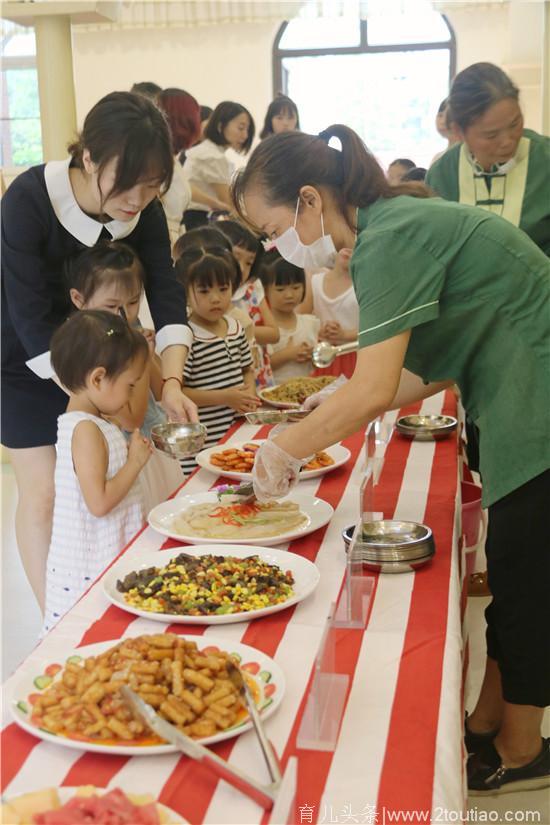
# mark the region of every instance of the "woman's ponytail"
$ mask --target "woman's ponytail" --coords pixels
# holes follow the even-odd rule
[[[235,178],[232,188],[233,201],[239,214],[245,219],[244,195],[253,186],[261,190],[263,196],[270,205],[294,205],[302,187],[306,185],[328,188],[340,204],[342,211],[346,215],[346,207],[366,207],[380,198],[389,198],[404,194],[419,197],[429,197],[433,194],[424,184],[413,182],[390,186],[379,163],[354,131],[343,124],[334,124],[315,136],[296,131],[273,135],[265,140],[255,149],[246,166]],[[341,149],[336,149],[328,144],[334,137],[340,141]]]

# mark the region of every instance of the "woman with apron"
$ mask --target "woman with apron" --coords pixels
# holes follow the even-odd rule
[[[484,683],[467,731],[469,788],[472,794],[550,785],[550,739],[542,740],[540,731],[544,708],[550,701],[547,606],[550,581],[546,510],[550,494],[549,424],[550,392],[549,312],[550,262],[525,234],[492,213],[433,198],[421,183],[390,186],[376,161],[351,129],[333,125],[316,137],[298,132],[272,136],[258,147],[234,184],[235,205],[245,218],[274,241],[282,256],[291,262],[305,250],[329,266],[340,248],[352,248],[351,273],[360,309],[358,358],[354,375],[305,419],[266,442],[258,452],[254,469],[255,492],[262,498],[285,496],[296,481],[305,458],[352,434],[386,411],[423,399],[456,382],[466,407],[479,428],[484,504],[490,511],[487,551],[492,602],[487,611],[488,658]],[[341,150],[328,146],[331,137],[340,140]]]
[[[462,142],[449,149],[428,171],[426,183],[445,199],[476,206],[499,215],[525,231],[546,255],[550,257],[550,138],[523,128],[523,117],[519,102],[519,90],[500,68],[490,63],[477,63],[460,72],[454,80],[449,98],[449,115],[454,125],[454,130]],[[478,433],[468,417],[466,421],[468,463],[472,470],[479,471]],[[468,586],[469,595],[489,596],[486,571],[471,574]]]
[[[165,119],[154,104],[145,97],[127,92],[115,92],[104,97],[88,113],[79,139],[69,147],[69,158],[34,167],[17,177],[2,199],[2,443],[8,450],[18,488],[16,535],[25,571],[41,608],[43,610],[45,566],[51,534],[57,417],[64,412],[69,398],[53,379],[48,346],[53,332],[72,312],[64,274],[65,262],[86,247],[93,247],[99,239],[123,239],[139,256],[146,273],[146,294],[157,331],[157,351],[161,354],[164,383],[162,398],[163,407],[173,420],[196,419],[196,406],[181,392],[183,367],[192,336],[187,323],[185,296],[173,274],[168,232],[163,210],[157,196],[170,184],[173,167],[172,147]]]
[[[550,139],[524,127],[523,115],[518,101],[520,91],[500,68],[490,63],[477,63],[460,72],[454,80],[449,97],[450,117],[462,142],[451,147],[432,165],[427,174],[426,183],[445,199],[475,206],[495,213],[524,230],[546,255],[550,257]]]

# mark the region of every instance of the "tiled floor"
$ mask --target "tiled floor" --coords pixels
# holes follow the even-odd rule
[[[2,465],[2,679],[6,678],[31,651],[36,642],[41,623],[41,618],[23,571],[15,543],[14,516],[17,496],[13,472],[8,464]],[[464,813],[462,822],[517,822],[550,825],[550,793],[546,790],[528,793],[471,798],[468,819]],[[482,679],[485,653],[483,612],[489,599],[469,599],[467,618],[470,636],[470,665],[466,690],[466,706],[472,709]],[[545,735],[550,736],[550,714],[547,710],[545,721]],[[478,559],[477,568],[483,569],[483,559]]]

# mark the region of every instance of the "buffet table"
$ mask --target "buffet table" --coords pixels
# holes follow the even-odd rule
[[[150,792],[190,823],[348,822],[445,822],[443,811],[461,812],[465,799],[462,742],[462,649],[458,544],[459,489],[456,435],[438,443],[410,442],[394,434],[387,447],[380,480],[375,492],[375,509],[386,517],[424,522],[432,528],[436,546],[435,560],[415,573],[373,576],[374,585],[366,628],[340,630],[335,651],[338,672],[348,674],[350,687],[335,751],[299,750],[297,738],[312,679],[312,671],[328,611],[340,591],[346,566],[341,530],[357,520],[364,440],[362,432],[343,442],[353,454],[348,464],[318,479],[302,482],[301,487],[331,503],[336,512],[328,526],[292,542],[289,549],[317,563],[322,578],[314,594],[298,605],[254,621],[213,627],[183,624],[164,625],[134,616],[108,603],[97,581],[6,683],[2,743],[2,793],[7,797],[45,786],[93,784],[100,787],[119,786],[129,792]],[[39,663],[65,662],[66,651],[84,645],[165,630],[221,640],[228,646],[239,641],[262,650],[282,667],[287,682],[284,700],[265,726],[284,768],[291,762],[296,768],[296,794],[276,820],[244,796],[181,754],[131,757],[99,754],[65,748],[36,739],[12,722],[8,702],[23,671],[41,672]],[[250,732],[213,746],[217,753],[261,780],[269,781],[254,734]],[[179,546],[146,526],[123,552],[128,553]],[[406,411],[456,413],[455,397],[448,391]],[[183,485],[182,494],[206,490],[216,483],[216,477],[201,468]],[[227,444],[265,435],[264,430],[244,424],[231,431]],[[395,412],[386,417],[393,423]]]

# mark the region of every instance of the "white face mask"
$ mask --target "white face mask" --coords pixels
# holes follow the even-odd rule
[[[330,234],[325,236],[323,218],[321,213],[321,238],[310,244],[304,244],[301,240],[296,229],[298,210],[300,201],[298,197],[295,216],[294,226],[289,228],[278,238],[274,240],[274,244],[281,256],[290,263],[298,267],[311,270],[333,267],[336,261],[337,252]]]

